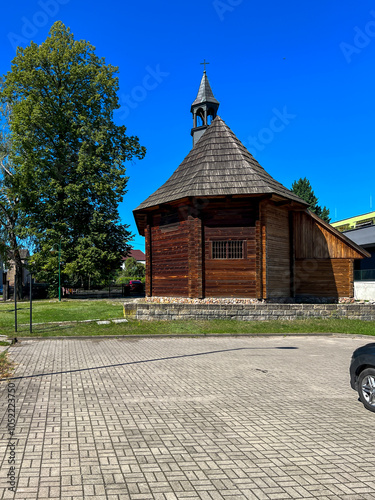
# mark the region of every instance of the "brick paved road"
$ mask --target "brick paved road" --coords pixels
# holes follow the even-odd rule
[[[1,481],[0,498],[33,499],[87,499],[177,500],[292,499],[375,499],[375,415],[364,409],[349,386],[348,367],[352,351],[371,340],[365,338],[273,337],[269,338],[220,338],[73,340],[23,341],[9,351],[18,365],[15,375],[25,378],[16,379],[16,450],[18,489],[15,497],[5,488],[9,454],[6,425],[6,382],[1,383],[1,415],[0,440]]]

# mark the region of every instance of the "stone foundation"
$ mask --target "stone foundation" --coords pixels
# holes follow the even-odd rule
[[[375,321],[375,304],[272,304],[268,303],[262,304],[181,304],[143,303],[124,303],[124,311],[127,317],[133,317],[139,320],[197,320],[226,319],[248,321],[287,320],[315,318],[323,318],[354,319],[368,321]]]

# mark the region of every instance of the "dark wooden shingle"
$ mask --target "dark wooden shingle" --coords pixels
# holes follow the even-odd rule
[[[174,201],[184,197],[198,197],[222,195],[248,195],[275,194],[287,199],[293,200],[306,205],[304,201],[270,176],[245,147],[220,117],[216,117],[194,147],[169,179],[134,210],[135,211]]]

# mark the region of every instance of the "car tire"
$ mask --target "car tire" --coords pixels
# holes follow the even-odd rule
[[[361,372],[358,378],[358,391],[359,397],[364,406],[370,411],[375,412],[375,368],[367,368]]]

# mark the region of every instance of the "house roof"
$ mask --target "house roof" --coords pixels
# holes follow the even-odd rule
[[[145,261],[146,259],[146,257],[143,251],[136,249],[131,249],[128,255],[124,257],[123,256],[123,260],[127,260],[129,258],[133,258],[137,261]]]
[[[205,102],[219,104],[219,101],[214,97],[208,78],[206,74],[206,71],[204,71],[201,81],[197,96],[195,100],[192,104],[192,107]]]
[[[307,203],[270,176],[250,153],[220,117],[216,117],[190,152],[169,179],[134,210],[134,212],[187,197],[200,197],[230,195],[252,195],[275,194],[307,206]]]
[[[368,247],[375,247],[375,225],[371,226],[367,226],[356,229],[349,230],[342,233],[357,244],[361,246]]]

